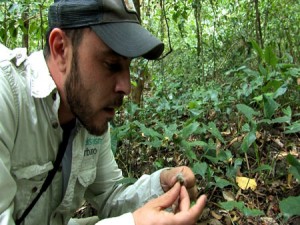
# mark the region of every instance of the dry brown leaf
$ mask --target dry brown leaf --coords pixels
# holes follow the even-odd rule
[[[227,136],[231,135],[231,132],[228,128],[228,130],[221,132],[222,136]]]
[[[288,152],[284,151],[283,151],[278,154],[277,159],[283,159],[289,154],[290,154],[294,156],[298,157],[299,153],[298,154],[297,149],[294,149]]]
[[[267,217],[261,217],[260,220],[261,223],[265,225],[278,225],[278,224],[273,218]]]
[[[240,135],[242,136],[236,137],[230,141],[228,145],[226,146],[229,147],[236,142],[239,141],[239,142],[242,141],[245,135]]]
[[[228,201],[234,201],[235,199],[235,197],[233,193],[229,191],[222,191],[222,194],[225,200]]]
[[[217,138],[216,141],[216,154],[218,155],[220,152],[221,147],[221,143]]]
[[[238,215],[236,211],[233,211],[229,214],[231,214],[231,218],[232,222],[238,222],[236,221],[240,220],[240,216]]]
[[[263,136],[262,135],[260,131],[259,133],[257,130],[256,134],[256,138],[259,139]]]
[[[223,224],[219,221],[215,219],[211,219],[204,221],[197,224],[198,225],[221,225]]]
[[[291,187],[292,186],[293,176],[291,173],[288,173],[287,178],[287,183],[288,187]]]
[[[284,144],[277,138],[272,140],[279,146],[279,147],[284,148]]]
[[[221,220],[223,216],[218,214],[214,211],[211,211],[211,214],[215,219],[220,220]]]

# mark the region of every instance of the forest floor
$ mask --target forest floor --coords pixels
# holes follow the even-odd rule
[[[288,165],[286,161],[287,154],[291,154],[298,159],[300,159],[300,139],[298,135],[295,135],[287,137],[276,131],[272,133],[257,134],[257,145],[259,146],[260,164],[269,165],[273,168],[267,172],[263,171],[252,174],[256,181],[257,185],[255,190],[248,189],[244,190],[231,187],[226,187],[222,189],[215,186],[208,187],[208,182],[197,175],[197,186],[200,194],[206,194],[208,198],[207,204],[205,209],[197,224],[198,225],[300,225],[300,217],[292,217],[285,222],[280,215],[279,201],[290,196],[300,196],[300,185],[287,171]],[[190,165],[189,161],[182,152],[174,151],[171,142],[169,148],[159,149],[153,149],[147,148],[138,143],[132,143],[123,140],[116,155],[116,159],[125,176],[137,178],[144,174],[149,174],[153,172],[157,169],[156,163],[159,159],[160,164],[167,167],[174,166]],[[260,210],[265,214],[262,216],[247,216],[239,210],[235,208],[229,211],[221,209],[218,203],[232,200],[239,202],[243,202],[247,208]],[[257,166],[257,156],[250,152],[242,157],[246,164],[244,170],[247,171],[255,170]],[[85,205],[76,212],[76,217],[82,217],[94,215],[96,211],[88,205]],[[233,136],[227,134],[228,143],[231,143],[229,147],[233,153],[235,146],[239,146],[242,138]],[[243,167],[238,172],[239,177],[243,175]],[[202,154],[201,149],[196,150],[198,156]],[[213,168],[213,170],[221,170],[225,168]]]
[[[285,157],[289,154],[300,160],[300,138],[298,134],[286,136],[277,128],[267,132],[257,133],[257,138],[256,143],[258,147],[260,164],[269,165],[272,169],[269,171],[264,171],[256,172],[251,176],[255,178],[257,185],[255,190],[248,189],[244,190],[231,187],[226,187],[222,189],[215,186],[208,187],[208,183],[199,176],[196,177],[199,194],[206,194],[208,198],[206,207],[202,215],[199,219],[198,225],[230,225],[234,224],[243,225],[300,225],[300,217],[293,217],[286,221],[280,216],[279,201],[288,197],[300,195],[300,184],[291,175],[288,171],[288,164]],[[168,148],[156,150],[150,149],[142,149],[141,145],[137,143],[129,143],[123,142],[116,156],[117,162],[124,172],[124,175],[137,178],[144,174],[148,174],[154,172],[157,159],[164,166],[190,166],[189,161],[182,152],[172,150],[172,142]],[[246,207],[253,209],[257,209],[263,212],[264,216],[247,216],[238,209],[234,209],[230,211],[222,210],[218,203],[233,200],[238,202],[242,201]],[[249,151],[248,154],[239,157],[243,157],[244,165],[238,172],[237,176],[243,176],[243,171],[248,171],[247,176],[249,171],[254,171],[258,166],[257,157],[256,153]],[[233,153],[233,157],[238,157],[235,153],[236,149],[240,147],[242,138],[228,133],[228,134],[223,133],[229,143],[226,147]],[[223,170],[225,175],[225,168],[216,168],[212,165],[213,171],[218,171]],[[199,156],[204,152],[200,149],[195,151]]]

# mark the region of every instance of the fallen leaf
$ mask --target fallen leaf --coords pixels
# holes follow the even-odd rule
[[[261,223],[267,225],[278,225],[278,224],[273,218],[267,217],[261,217],[260,220]]]
[[[249,189],[249,188],[253,190],[254,191],[256,189],[257,185],[256,181],[254,180],[256,179],[253,179],[245,177],[236,177],[236,181],[239,187],[243,190]]]
[[[211,211],[211,214],[215,219],[220,220],[221,220],[223,216],[218,214],[214,211]]]
[[[222,191],[223,196],[226,201],[234,201],[235,199],[235,197],[233,193],[229,191]]]
[[[284,148],[284,144],[277,138],[273,140],[280,148]]]
[[[287,179],[287,183],[288,187],[289,187],[293,186],[291,185],[292,183],[293,175],[290,173],[288,173]]]

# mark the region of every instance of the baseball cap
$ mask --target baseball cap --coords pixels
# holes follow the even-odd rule
[[[157,59],[162,53],[164,49],[164,44],[147,30],[141,26],[138,14],[133,3],[133,0],[57,0],[49,7],[48,19],[49,27],[52,28],[58,27],[64,29],[72,28],[89,27],[97,34],[104,43],[117,53],[125,57],[134,58],[141,56],[147,59]]]

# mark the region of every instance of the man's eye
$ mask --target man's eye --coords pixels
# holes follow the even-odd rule
[[[118,63],[106,63],[108,69],[113,72],[117,72],[121,70],[122,68],[122,66]]]

